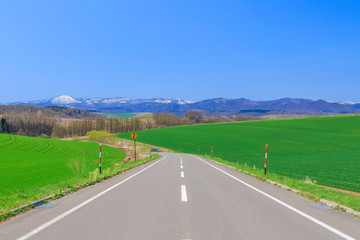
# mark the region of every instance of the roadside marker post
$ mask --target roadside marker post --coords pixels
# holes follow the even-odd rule
[[[101,175],[101,143],[98,145],[100,146],[99,157],[99,171]]]
[[[136,162],[136,142],[137,134],[134,132],[132,132],[131,136],[134,140],[134,148],[135,160]]]
[[[198,144],[198,155],[199,153],[200,148]]]
[[[211,148],[211,159],[213,156],[213,145]]]
[[[266,149],[265,158],[265,162],[264,173],[266,176],[266,172],[267,168],[266,170],[267,166],[267,158],[268,148],[268,144],[266,144]]]

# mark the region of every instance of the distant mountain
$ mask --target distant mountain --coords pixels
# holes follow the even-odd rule
[[[190,110],[197,110],[202,112],[206,115],[212,115],[216,114],[223,115],[232,115],[236,114],[257,116],[261,115],[278,114],[293,114],[316,115],[344,114],[351,113],[360,113],[360,103],[352,102],[333,102],[321,100],[296,99],[288,98],[266,101],[255,101],[243,98],[235,99],[218,98],[199,101],[192,101],[175,98],[132,99],[132,98],[76,98],[66,95],[43,100],[24,102],[16,102],[11,105],[29,105],[42,107],[49,106],[53,106],[70,107],[92,111],[113,112],[149,112],[154,113],[165,112],[179,115],[183,115]]]

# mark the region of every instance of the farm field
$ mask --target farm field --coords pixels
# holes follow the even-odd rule
[[[0,134],[0,213],[4,211],[55,193],[77,184],[81,184],[89,178],[89,173],[98,169],[99,161],[99,144],[87,142],[63,141],[59,140]],[[106,146],[102,146],[102,169],[113,169],[116,163],[122,161],[125,157],[125,153],[119,150]]]
[[[201,154],[210,154],[212,145],[214,149],[214,156],[228,161],[262,169],[264,165],[265,144],[269,144],[267,172],[302,180],[308,177],[318,184],[353,191],[360,192],[360,115],[340,115],[338,116],[314,117],[291,119],[259,121],[194,125],[147,130],[138,132],[138,141],[163,147],[186,153],[198,153],[198,146]],[[130,139],[130,133],[117,135],[121,138]]]
[[[147,112],[129,113],[115,113],[107,112],[104,112],[100,113],[95,113],[105,116],[107,118],[130,118],[137,117],[142,119],[145,118],[152,118],[152,114]]]
[[[107,117],[105,118],[131,118],[137,116],[137,114],[135,113],[101,113]]]

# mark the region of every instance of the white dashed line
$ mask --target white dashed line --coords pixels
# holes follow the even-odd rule
[[[181,198],[183,202],[187,202],[188,200],[187,199],[186,186],[185,185],[181,185]]]

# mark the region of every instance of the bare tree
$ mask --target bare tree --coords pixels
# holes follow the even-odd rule
[[[191,110],[185,113],[187,114],[184,116],[192,122],[197,123],[201,123],[203,119],[203,116],[201,112],[195,110]]]

